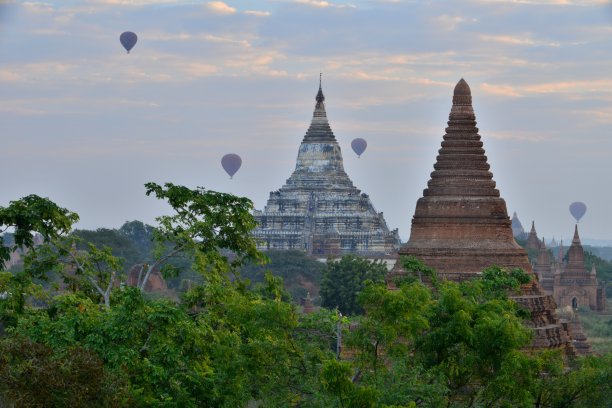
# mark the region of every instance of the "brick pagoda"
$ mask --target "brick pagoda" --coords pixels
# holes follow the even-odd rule
[[[496,187],[476,124],[470,88],[462,78],[454,89],[453,102],[445,134],[427,187],[418,201],[412,223],[410,239],[399,251],[400,255],[410,255],[415,256],[437,271],[440,278],[458,281],[478,276],[485,267],[493,265],[509,268],[521,268],[530,273],[532,269],[526,251],[515,242],[505,203]],[[555,314],[555,303],[551,297],[543,295],[536,279],[531,283],[524,286],[521,295],[512,298],[531,312],[531,319],[527,323],[535,331],[532,346],[536,348],[565,348],[574,353],[567,330],[559,323]],[[390,276],[404,273],[397,264]]]

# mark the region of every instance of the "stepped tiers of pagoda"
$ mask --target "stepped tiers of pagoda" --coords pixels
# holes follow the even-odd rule
[[[397,229],[389,230],[381,212],[375,210],[368,195],[363,193],[355,187],[345,171],[340,147],[328,122],[322,89],[319,85],[312,121],[299,147],[295,170],[279,190],[271,192],[264,210],[253,212],[258,226],[253,232],[260,250],[302,250],[311,255],[319,257],[338,256],[348,253],[377,258],[391,257],[398,252],[400,241]]]
[[[524,250],[515,242],[505,203],[495,185],[476,124],[470,89],[466,81],[462,80],[455,87],[452,106],[447,127],[428,186],[417,202],[409,242],[399,250],[401,255],[414,255],[438,271],[441,276],[450,279],[459,279],[478,274],[485,268],[493,264],[505,267],[520,267],[530,271],[530,265]]]
[[[437,271],[440,278],[459,281],[477,276],[486,268],[493,265],[509,268],[521,268],[532,274],[532,270],[526,251],[515,242],[505,202],[497,190],[476,124],[470,88],[462,78],[455,87],[448,124],[430,180],[416,206],[409,241],[400,249],[399,254],[415,256]],[[543,294],[536,279],[523,287],[520,294],[512,298],[531,312],[531,318],[526,322],[534,331],[532,348],[561,348],[572,354],[576,352],[568,332],[556,317],[554,299]],[[398,262],[389,276],[405,274]]]

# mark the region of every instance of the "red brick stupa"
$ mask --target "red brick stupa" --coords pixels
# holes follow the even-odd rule
[[[505,267],[519,267],[531,272],[531,267],[526,253],[514,240],[505,202],[497,190],[476,124],[470,88],[464,79],[460,79],[454,90],[453,103],[446,130],[428,186],[417,202],[409,242],[399,251],[400,255],[414,255],[436,270],[441,278],[459,280],[479,274],[483,269],[493,264]]]
[[[509,268],[521,268],[530,273],[532,269],[526,251],[515,242],[505,202],[497,190],[476,124],[470,88],[462,78],[455,87],[452,106],[447,127],[428,186],[417,203],[408,243],[400,249],[399,254],[415,256],[437,271],[439,278],[460,281],[477,276],[486,268],[493,265]],[[571,352],[575,349],[570,345],[568,332],[558,321],[554,312],[555,304],[552,297],[543,295],[536,279],[524,286],[520,295],[512,298],[531,312],[531,319],[525,323],[534,329],[533,348],[567,348]],[[390,276],[403,274],[399,261]]]

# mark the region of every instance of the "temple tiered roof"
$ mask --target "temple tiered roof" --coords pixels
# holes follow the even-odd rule
[[[303,139],[298,151],[295,170],[279,190],[271,192],[268,202],[263,211],[255,211],[254,215],[259,225],[254,232],[260,249],[291,249],[302,250],[312,255],[321,257],[334,256],[351,253],[369,257],[389,257],[397,252],[400,242],[397,230],[389,231],[382,214],[375,210],[368,196],[356,188],[344,170],[341,150],[328,121],[325,106],[325,98],[320,83],[315,107],[311,123]]]

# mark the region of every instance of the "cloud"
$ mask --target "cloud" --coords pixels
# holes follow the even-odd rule
[[[244,11],[245,14],[252,15],[259,17],[266,17],[271,15],[272,14],[268,11],[251,10],[248,10]]]
[[[440,15],[433,18],[434,23],[442,29],[445,30],[452,31],[456,29],[460,24],[466,22],[466,20],[464,17],[455,15],[454,16],[444,14],[446,15]]]
[[[180,66],[181,71],[188,75],[192,78],[195,78],[203,76],[208,76],[219,72],[219,68],[213,65],[204,63],[197,62],[183,63],[181,67]]]
[[[27,116],[38,116],[46,114],[45,110],[39,109],[35,109],[27,107],[25,102],[12,100],[8,101],[4,101],[0,100],[0,113],[7,113],[12,115]]]
[[[488,94],[496,95],[514,97],[518,97],[522,95],[513,87],[508,85],[498,85],[494,84],[482,83],[480,87],[482,91]]]
[[[107,5],[114,5],[137,6],[146,6],[150,5],[171,4],[175,4],[180,3],[180,0],[95,0],[95,3]]]
[[[530,85],[523,86],[524,91],[537,94],[552,93],[608,93],[612,92],[612,80],[594,80],[592,81],[566,81],[552,82]]]
[[[212,2],[208,2],[207,7],[216,13],[219,14],[227,15],[236,13],[236,8],[232,7],[225,3],[221,1],[210,1]]]
[[[586,116],[589,120],[589,124],[609,125],[612,124],[612,108],[601,108],[603,109],[581,110],[576,110],[572,112],[572,113]]]
[[[145,38],[149,41],[203,41],[215,43],[221,43],[237,45],[247,47],[251,47],[250,41],[246,39],[234,38],[227,36],[222,36],[205,33],[186,33],[188,32],[173,33],[161,32],[155,31],[149,32],[141,32],[143,38]]]
[[[496,42],[509,45],[539,46],[559,47],[561,43],[557,42],[536,41],[530,38],[529,39],[529,35],[518,36],[504,35],[481,35],[480,38],[484,41]]]
[[[332,7],[339,8],[356,8],[356,6],[351,4],[342,4],[342,5],[323,0],[295,0],[295,3],[303,4],[313,6],[313,7],[324,8]]]
[[[7,70],[0,70],[0,81],[13,82],[23,80],[23,77],[15,72]]]
[[[553,132],[533,131],[522,130],[504,131],[500,131],[490,130],[486,132],[486,137],[501,140],[525,141],[532,142],[544,142],[554,140],[557,135],[553,134]]]
[[[48,14],[53,13],[54,10],[52,4],[43,2],[24,2],[23,5],[27,12],[35,14]]]
[[[609,0],[472,0],[473,2],[485,4],[499,4],[504,3],[524,5],[551,6],[584,6],[605,5],[609,4]]]
[[[550,82],[534,84],[527,84],[511,86],[512,85],[483,83],[480,87],[485,93],[495,95],[513,97],[518,97],[532,95],[557,93],[558,94],[572,94],[576,95],[596,93],[612,93],[612,80],[595,80],[593,81],[568,81]]]

